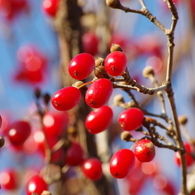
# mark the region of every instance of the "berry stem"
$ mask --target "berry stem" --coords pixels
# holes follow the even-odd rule
[[[79,86],[78,89],[79,89],[89,84],[91,84],[95,81],[92,81],[85,83]]]

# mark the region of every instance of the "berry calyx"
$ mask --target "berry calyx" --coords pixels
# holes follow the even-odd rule
[[[142,122],[144,118],[144,114],[140,109],[136,108],[130,108],[128,109],[127,109],[120,114],[118,118],[118,121],[120,125],[124,130],[131,131],[136,129],[142,126]]]
[[[109,75],[114,76],[120,76],[125,70],[127,62],[127,58],[125,54],[123,52],[119,51],[115,51],[111,53],[106,57],[106,58],[104,62],[105,69]]]
[[[96,134],[101,132],[107,129],[111,122],[113,117],[113,112],[111,108],[109,106],[105,105],[95,110],[88,114],[88,115],[85,121],[85,125],[88,131],[92,134]]]
[[[79,102],[81,98],[81,94],[79,89],[75,87],[70,86],[61,89],[54,94],[51,101],[54,108],[60,111],[70,110],[71,109],[76,106]]]
[[[135,164],[135,157],[132,151],[128,149],[121,149],[113,155],[110,161],[110,171],[113,176],[114,177],[120,179],[125,178],[132,170]]]
[[[44,180],[43,179],[43,178],[38,175],[36,175],[32,177],[28,182],[26,186],[26,194],[28,195],[32,195],[32,193],[34,193],[41,194],[44,190],[48,190],[48,186]]]
[[[69,73],[73,79],[81,80],[85,79],[90,75],[93,70],[95,65],[95,61],[92,55],[88,53],[81,53],[74,57],[70,62],[68,68]]]
[[[99,79],[90,85],[90,86],[87,91],[85,96],[85,100],[88,106],[92,107],[93,108],[99,108],[107,103],[109,99],[112,94],[113,88],[112,82],[109,80],[104,78],[100,78],[102,79]]]
[[[90,158],[86,160],[85,160],[81,166],[81,169],[84,175],[88,178],[94,181],[99,180],[103,175],[102,168],[102,164],[100,160],[96,158]]]
[[[150,140],[144,139],[145,140],[141,140],[136,143],[135,142],[134,154],[139,161],[142,162],[150,162],[155,156],[155,149],[154,145]]]

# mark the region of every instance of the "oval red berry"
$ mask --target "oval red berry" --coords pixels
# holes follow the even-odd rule
[[[153,143],[149,140],[141,140],[136,143],[135,144],[134,153],[137,159],[141,162],[150,162],[155,156],[155,148]]]
[[[101,107],[100,108],[95,110],[88,114],[88,115],[85,121],[85,125],[88,131],[92,134],[96,134],[101,132],[107,129],[109,126],[112,120],[113,116],[113,112],[111,108],[109,106],[105,105]]]
[[[86,160],[85,160],[82,165],[81,168],[82,171],[86,177],[90,179],[95,181],[100,179],[103,175],[102,168],[102,164],[100,160],[96,158],[90,158]]]
[[[73,78],[78,80],[82,80],[86,78],[90,75],[93,70],[95,65],[95,61],[92,55],[88,53],[81,53],[74,57],[70,62],[68,68],[69,73]]]
[[[71,109],[76,106],[79,102],[81,98],[81,94],[79,89],[75,87],[69,86],[71,87],[66,87],[61,89],[54,94],[52,98],[52,104],[54,108],[60,111],[70,110]]]
[[[26,195],[32,195],[34,193],[41,194],[44,190],[48,190],[48,186],[44,180],[43,179],[43,178],[38,175],[34,175],[28,182],[26,186]]]
[[[110,161],[110,171],[113,176],[113,177],[121,179],[126,177],[132,170],[134,168],[135,162],[135,157],[132,151],[128,149],[121,149],[113,155]]]
[[[136,129],[140,127],[141,127],[144,117],[144,115],[142,111],[140,109],[136,108],[131,108],[127,109],[120,114],[118,118],[118,121],[120,125],[124,130],[131,131]]]
[[[87,104],[88,105],[93,108],[99,108],[107,103],[109,99],[112,94],[113,88],[112,82],[110,80],[103,78],[101,79],[99,79],[93,83],[91,85],[88,89],[85,96],[85,100]]]
[[[115,51],[115,52],[110,53],[106,58],[104,62],[104,65],[105,69],[109,75],[114,76],[119,76],[125,71],[127,62],[127,58],[125,54],[124,53],[119,51]]]

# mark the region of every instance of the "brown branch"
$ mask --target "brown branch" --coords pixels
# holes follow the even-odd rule
[[[162,85],[158,87],[154,88],[148,88],[142,85],[137,84],[139,83],[134,84],[137,86],[135,87],[130,85],[126,85],[117,83],[113,83],[113,87],[116,88],[122,88],[135,90],[141,92],[139,93],[149,94],[147,95],[152,95],[157,92],[160,91],[164,90],[168,87],[166,85]]]

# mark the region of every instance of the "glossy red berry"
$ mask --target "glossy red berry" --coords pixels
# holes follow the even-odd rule
[[[135,157],[132,151],[128,149],[121,149],[113,155],[110,161],[110,171],[113,177],[121,179],[126,177],[132,170],[134,168],[135,162]]]
[[[125,70],[127,63],[127,59],[126,55],[123,52],[117,51],[110,53],[106,58],[104,62],[104,65],[105,69],[109,75],[114,76],[120,76]]]
[[[44,0],[42,4],[43,11],[48,15],[51,17],[55,17],[58,9],[59,1],[60,0]]]
[[[118,121],[121,127],[125,130],[131,131],[136,129],[140,127],[141,127],[143,119],[144,119],[144,115],[142,111],[140,109],[136,108],[130,108],[128,109],[127,109],[120,114],[118,118]]]
[[[65,163],[70,166],[77,166],[81,164],[83,162],[84,158],[84,152],[80,144],[79,144],[75,142],[74,141],[68,149],[66,153]]]
[[[100,179],[103,175],[102,169],[102,165],[101,161],[96,158],[90,158],[86,160],[82,163],[81,168],[82,171],[85,176],[90,179],[95,181]]]
[[[155,149],[154,145],[150,140],[144,139],[145,140],[141,140],[135,143],[134,154],[139,161],[142,162],[150,162],[155,156]]]
[[[91,74],[93,70],[95,65],[95,61],[92,55],[88,53],[81,53],[74,57],[70,62],[68,68],[69,73],[73,78],[78,80],[82,80],[86,78]]]
[[[192,155],[191,157],[190,155],[186,153],[185,155],[186,161],[187,166],[191,166],[194,162],[193,157],[192,159]],[[181,161],[179,152],[176,152],[175,155],[175,161],[178,166],[182,165],[181,164]],[[184,145],[186,152],[191,153],[192,153],[191,147],[190,147],[189,143],[185,142],[187,143],[184,143]]]
[[[53,136],[58,137],[62,135],[65,130],[68,123],[68,115],[66,111],[50,111],[46,113],[43,118],[43,128],[45,132],[46,137],[51,137]]]
[[[75,87],[70,86],[61,89],[54,94],[52,98],[52,104],[54,108],[60,111],[61,111],[69,110],[76,106],[79,102],[81,98],[81,94],[79,89]]]
[[[18,176],[15,170],[10,168],[10,169],[3,170],[0,174],[0,183],[3,189],[8,190],[14,190],[18,188]]]
[[[35,175],[27,182],[26,189],[26,195],[32,195],[32,193],[34,193],[41,194],[44,190],[48,190],[48,186],[41,176],[37,175]]]
[[[6,130],[7,136],[9,140],[12,145],[17,146],[21,145],[26,141],[29,136],[31,132],[31,127],[29,123],[30,122],[19,120],[20,121],[16,121],[10,125],[7,131]]]
[[[91,32],[86,32],[82,37],[83,48],[84,52],[91,54],[93,56],[97,54],[98,52],[98,48],[99,40],[95,33]]]
[[[88,106],[92,107],[93,108],[99,108],[107,103],[109,99],[112,94],[113,88],[112,82],[109,80],[104,78],[96,80],[94,83],[93,82],[90,86],[87,91],[85,96],[85,100]]]
[[[85,121],[85,125],[88,131],[92,134],[96,134],[105,130],[108,128],[112,120],[113,116],[113,112],[111,108],[109,106],[105,105],[95,110],[88,114],[88,115]]]

